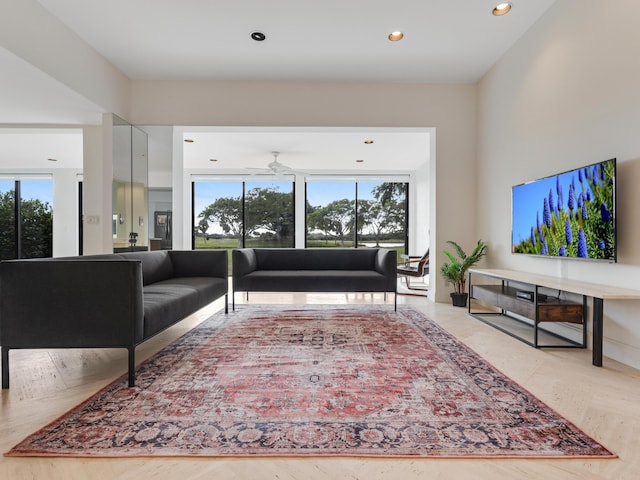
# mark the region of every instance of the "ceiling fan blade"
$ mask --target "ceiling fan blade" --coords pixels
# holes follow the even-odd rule
[[[289,166],[282,163],[278,160],[279,152],[275,151],[271,153],[274,157],[274,160],[267,164],[267,168],[257,168],[247,167],[246,170],[253,170],[262,172],[267,175],[270,174],[275,175],[279,179],[286,176],[293,176],[297,174],[309,174],[306,172],[294,169]]]

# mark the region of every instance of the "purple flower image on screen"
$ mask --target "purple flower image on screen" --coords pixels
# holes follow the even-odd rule
[[[573,211],[575,207],[575,200],[574,189],[572,184],[570,184],[569,187],[568,206],[569,209]]]
[[[602,221],[606,223],[610,222],[611,220],[611,215],[606,206],[603,202],[600,207]]]
[[[599,239],[598,242],[598,249],[600,250],[604,250],[606,247],[605,243],[603,239]]]
[[[557,204],[557,211],[559,212],[564,209],[563,192],[562,185],[560,182],[560,178],[558,175],[556,178],[556,182]]]
[[[578,235],[578,243],[577,256],[581,258],[588,258],[588,254],[587,245],[585,234],[582,228],[580,228]]]
[[[524,183],[512,187],[511,220],[512,253],[565,257],[578,257],[587,259],[616,261],[616,218],[618,214],[615,203],[616,171],[615,159],[596,163]],[[604,241],[604,249],[599,240]]]
[[[547,198],[544,198],[543,205],[543,223],[549,228],[551,228],[551,216],[549,203]]]
[[[565,238],[566,242],[569,246],[573,241],[571,223],[569,219],[567,219],[565,223]]]

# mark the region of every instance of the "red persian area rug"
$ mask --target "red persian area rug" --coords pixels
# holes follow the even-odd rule
[[[136,388],[128,388],[125,376],[17,445],[7,456],[76,456],[99,457],[152,456],[288,456],[311,455],[428,457],[535,457],[539,458],[614,457],[612,453],[497,370],[411,306],[398,306],[398,312],[387,306],[244,306],[229,315],[216,314],[138,367]]]

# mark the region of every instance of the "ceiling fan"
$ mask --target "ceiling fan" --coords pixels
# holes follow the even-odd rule
[[[268,164],[266,168],[247,168],[250,170],[256,170],[266,174],[272,174],[281,177],[287,175],[304,174],[308,173],[307,172],[296,170],[278,161],[278,157],[281,153],[277,151],[273,151],[272,153],[274,160]]]

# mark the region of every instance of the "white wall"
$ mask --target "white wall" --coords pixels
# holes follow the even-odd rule
[[[140,125],[262,126],[393,127],[419,127],[436,129],[433,144],[435,165],[428,175],[430,203],[438,202],[428,216],[425,208],[423,224],[431,222],[431,250],[435,253],[444,249],[446,240],[455,239],[467,248],[475,245],[476,238],[474,213],[475,191],[476,85],[354,84],[340,83],[248,82],[210,82],[132,81],[132,95],[131,122]],[[174,143],[174,212],[183,211],[189,200],[187,193],[183,191],[182,160],[178,138]],[[430,295],[440,301],[448,301],[449,289],[436,274],[438,255],[432,257]],[[186,229],[175,216],[174,233]]]
[[[419,255],[421,256],[430,248],[431,240],[431,202],[436,200],[431,200],[431,175],[432,169],[435,165],[428,164],[416,171],[412,178],[412,184],[410,188],[410,223],[413,227],[409,232],[410,243],[413,247],[409,254],[415,256]],[[436,132],[432,131],[430,135],[430,141],[428,146],[430,158],[435,158],[435,142]],[[435,264],[430,264],[430,269],[432,272]]]
[[[79,207],[79,202],[78,187],[82,172],[80,169],[60,169],[53,172],[54,176],[53,180],[54,194],[53,203],[54,207],[53,214],[53,249],[52,253],[53,257],[71,256],[78,255],[79,251],[79,221],[78,217]]]
[[[107,112],[113,112],[125,118],[129,115],[130,95],[130,83],[129,79],[35,0],[3,0],[0,18],[0,45],[89,100]]]
[[[105,115],[103,119],[105,125],[101,127],[84,127],[83,132],[83,158],[84,214],[86,219],[90,216],[98,219],[97,223],[84,222],[83,251],[84,255],[105,253],[113,251],[112,224],[112,179],[113,175],[111,130],[112,124],[111,115]]]
[[[636,0],[620,0],[613,4],[599,0],[559,0],[480,82],[478,93],[478,233],[489,245],[489,260],[492,266],[508,268],[630,288],[640,289],[640,209],[640,189],[636,186],[640,176],[640,33],[637,22],[640,17],[640,3]],[[618,198],[619,260],[617,264],[606,264],[515,256],[510,253],[510,192],[513,185],[613,157],[618,159]],[[604,354],[640,368],[640,325],[637,321],[638,302],[605,302],[605,339]]]
[[[172,125],[152,126],[147,126],[135,125],[148,134],[148,168],[149,172],[148,179],[149,188],[164,189],[171,188],[172,182],[172,164],[173,142],[173,132],[174,128]]]

